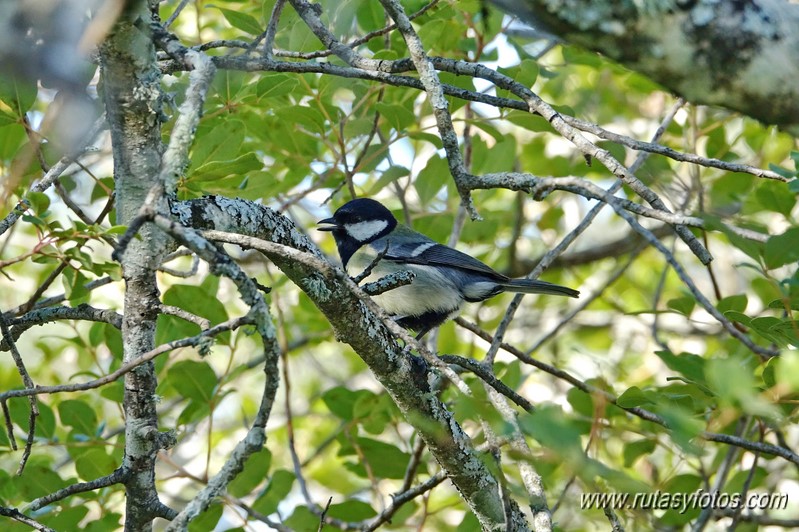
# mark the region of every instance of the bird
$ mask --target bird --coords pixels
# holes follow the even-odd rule
[[[429,331],[458,315],[465,302],[479,302],[504,292],[556,295],[576,298],[580,295],[578,290],[539,280],[510,278],[496,271],[474,257],[448,246],[441,244],[397,221],[391,211],[379,202],[369,198],[358,198],[345,203],[330,217],[317,222],[318,230],[332,232],[342,264],[349,275],[355,277],[373,264],[373,270],[363,281],[372,282],[398,271],[411,271],[414,275],[412,282],[372,297],[374,301],[404,328],[416,331],[418,341]],[[374,264],[377,257],[382,254],[382,258]]]

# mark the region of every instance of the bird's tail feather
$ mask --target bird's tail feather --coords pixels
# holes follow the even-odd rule
[[[579,297],[579,291],[570,288],[547,282],[538,280],[522,279],[512,279],[507,282],[500,285],[507,291],[522,293],[555,295],[566,296],[575,298]]]

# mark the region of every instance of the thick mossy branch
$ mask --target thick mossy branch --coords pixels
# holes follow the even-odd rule
[[[431,451],[485,528],[499,530],[524,530],[528,528],[522,518],[506,525],[504,507],[497,480],[487,468],[483,459],[429,384],[430,373],[425,363],[405,352],[378,315],[350,289],[347,275],[341,269],[336,276],[302,261],[294,260],[279,253],[267,253],[270,259],[309,296],[334,327],[337,338],[349,344],[366,363],[391,396],[409,422],[417,428]],[[236,232],[257,237],[303,251],[315,258],[325,259],[317,247],[286,218],[273,210],[251,202],[212,196],[174,204],[173,212],[181,223],[197,228]],[[515,510],[514,515],[523,515]]]

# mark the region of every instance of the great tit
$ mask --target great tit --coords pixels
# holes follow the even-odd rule
[[[375,301],[403,327],[415,330],[419,339],[430,330],[455,317],[465,302],[478,302],[506,291],[578,297],[577,290],[538,280],[512,279],[495,271],[480,261],[466,254],[436,242],[398,222],[391,212],[379,202],[365,197],[350,201],[338,209],[333,216],[319,221],[319,230],[332,232],[344,267],[350,276],[355,276],[363,272],[381,253],[385,253],[365,281],[374,281],[395,272],[408,270],[416,274],[412,282],[372,297]]]

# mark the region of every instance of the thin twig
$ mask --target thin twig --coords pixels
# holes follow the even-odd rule
[[[180,0],[179,5],[175,9],[175,10],[170,16],[164,24],[164,28],[169,28],[179,15],[188,3],[189,0]]]
[[[25,366],[24,362],[8,327],[7,321],[0,312],[0,329],[2,333],[3,340],[9,348],[18,371],[21,377],[26,390],[34,390],[36,387]],[[27,438],[21,459],[16,473],[18,476],[22,474],[32,449],[36,426],[36,420],[39,414],[38,405],[38,401],[35,395],[31,394],[29,397],[29,408],[30,406]],[[4,394],[0,394],[0,399],[4,404],[7,398]]]
[[[392,503],[384,510],[368,525],[361,528],[365,532],[372,532],[378,528],[383,524],[390,521],[391,517],[399,510],[402,505],[420,495],[429,491],[442,482],[446,480],[447,476],[444,471],[440,471],[425,482],[392,497]]]
[[[498,392],[507,397],[527,412],[533,412],[534,406],[526,399],[507,386],[491,372],[490,367],[478,361],[454,355],[439,355],[440,359],[449,364],[454,364],[469,370]]]
[[[50,494],[35,499],[27,505],[27,510],[34,512],[48,505],[66,498],[72,495],[96,490],[116,484],[124,483],[126,479],[131,475],[131,470],[120,467],[110,474],[88,482],[77,483],[58,490]]]
[[[272,10],[268,24],[264,34],[263,49],[263,53],[267,59],[271,59],[273,54],[273,46],[278,24],[282,10],[285,4],[285,0],[276,0]],[[254,45],[258,46],[255,42]]]
[[[0,506],[0,516],[8,517],[27,525],[41,532],[54,532],[56,531],[25,515],[15,508]]]
[[[190,346],[198,346],[223,332],[233,330],[243,325],[253,323],[251,316],[244,316],[217,325],[194,336],[163,344],[128,362],[115,371],[105,376],[82,383],[78,383],[49,386],[35,386],[23,389],[11,390],[0,393],[0,401],[4,401],[8,398],[83,391],[100,387],[115,381],[127,373],[162,354],[178,348]]]

